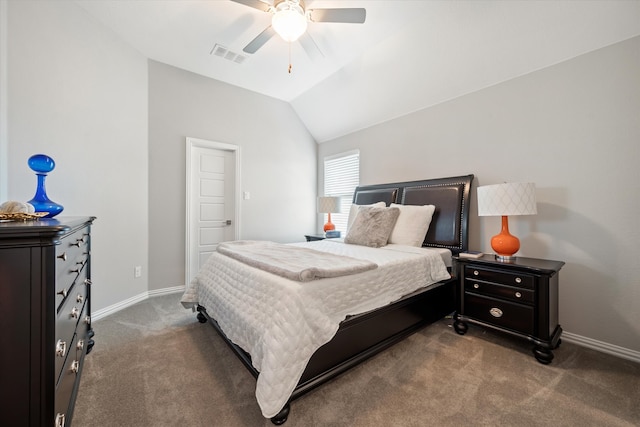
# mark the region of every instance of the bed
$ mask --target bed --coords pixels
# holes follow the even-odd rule
[[[284,423],[289,415],[292,401],[406,337],[426,325],[440,319],[455,310],[455,284],[447,269],[451,255],[467,250],[468,234],[469,194],[473,175],[461,176],[408,182],[360,186],[354,191],[353,202],[358,213],[352,227],[357,228],[364,213],[414,210],[425,205],[435,205],[426,236],[417,245],[391,244],[373,248],[366,244],[349,244],[331,239],[303,244],[281,245],[269,242],[231,242],[221,245],[185,291],[182,302],[185,307],[197,310],[200,323],[209,322],[257,380],[256,397],[264,415],[277,425]],[[269,264],[269,258],[295,259],[301,263],[310,262],[315,268],[301,271],[314,273],[306,277],[296,270],[294,276],[280,274],[280,265]],[[316,259],[319,266],[339,264],[342,259],[347,273],[316,267]],[[369,207],[381,202],[389,209]],[[354,233],[350,230],[345,241],[353,241]],[[251,260],[246,259],[247,250],[251,252]]]

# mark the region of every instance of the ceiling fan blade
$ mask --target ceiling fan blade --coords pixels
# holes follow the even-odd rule
[[[319,59],[324,56],[322,52],[316,44],[314,39],[310,36],[308,32],[306,32],[298,39],[303,48],[312,61]]]
[[[267,12],[273,7],[269,4],[259,0],[231,0],[231,1],[245,5],[262,11]]]
[[[256,52],[259,49],[276,34],[272,26],[269,26],[249,43],[243,49],[244,52],[252,54]]]
[[[313,22],[323,22],[346,23],[364,23],[366,18],[366,10],[363,8],[344,8],[340,9],[313,9],[309,10],[310,14],[310,20]]]

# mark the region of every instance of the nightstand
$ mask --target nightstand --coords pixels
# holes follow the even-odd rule
[[[323,240],[325,239],[325,235],[323,234],[308,234],[310,235],[305,235],[306,241],[308,242],[312,241]]]
[[[527,339],[535,344],[533,354],[538,361],[544,364],[550,363],[554,357],[552,350],[560,346],[562,329],[558,322],[558,294],[559,272],[565,262],[530,258],[518,257],[511,263],[496,261],[494,255],[485,255],[477,259],[453,257],[454,265],[452,270],[458,280],[457,303],[454,326],[458,334],[465,334],[468,329],[467,322],[489,327]]]

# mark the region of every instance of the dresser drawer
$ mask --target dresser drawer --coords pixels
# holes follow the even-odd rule
[[[85,230],[80,230],[65,237],[64,237],[56,248],[56,307],[59,307],[66,297],[72,286],[87,263],[89,259],[89,237]]]
[[[464,281],[465,285],[465,290],[479,294],[507,299],[507,300],[521,303],[534,304],[535,300],[535,291],[518,287],[507,286],[478,280],[474,280],[470,278],[466,278]]]
[[[465,315],[488,323],[515,331],[530,335],[534,335],[534,319],[535,315],[533,307],[521,304],[508,302],[467,292],[465,292]]]
[[[465,278],[479,280],[513,286],[531,289],[535,289],[535,277],[530,275],[515,272],[501,271],[475,266],[466,265],[464,268]]]
[[[76,337],[71,341],[72,351],[70,351],[65,363],[59,380],[56,387],[55,394],[54,408],[55,416],[58,420],[65,421],[55,425],[70,425],[70,406],[74,389],[78,385],[77,383],[80,376],[84,355],[83,351],[76,350]]]
[[[74,286],[72,289],[72,297],[69,297],[58,314],[55,327],[56,335],[55,362],[56,370],[56,380],[59,376],[63,365],[65,361],[74,350],[70,345],[76,332],[79,321],[85,322],[87,316],[86,291],[86,286]],[[85,330],[86,328],[82,327],[77,329]],[[81,335],[86,334],[83,331]]]
[[[76,300],[78,292],[85,294],[87,293],[86,287],[87,289],[88,280],[87,276],[88,272],[86,268],[85,269],[86,264],[77,266],[79,269],[78,273],[74,273],[73,282],[70,282],[63,285],[58,281],[56,285],[57,292],[55,296],[56,311],[61,312],[63,304],[66,304],[69,299]]]

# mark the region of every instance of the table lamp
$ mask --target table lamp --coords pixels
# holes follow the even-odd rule
[[[335,225],[331,221],[331,213],[340,213],[340,205],[341,197],[331,197],[326,196],[322,197],[317,197],[317,213],[328,213],[328,218],[327,222],[324,226],[324,232],[335,230]]]
[[[520,248],[520,244],[519,239],[509,233],[508,222],[508,216],[517,215],[532,215],[537,213],[535,190],[535,183],[505,183],[501,184],[477,187],[478,205],[478,216],[502,216],[502,229],[500,233],[492,237],[491,242],[491,246],[496,253],[496,259],[505,262],[513,261],[516,257],[514,255]]]

